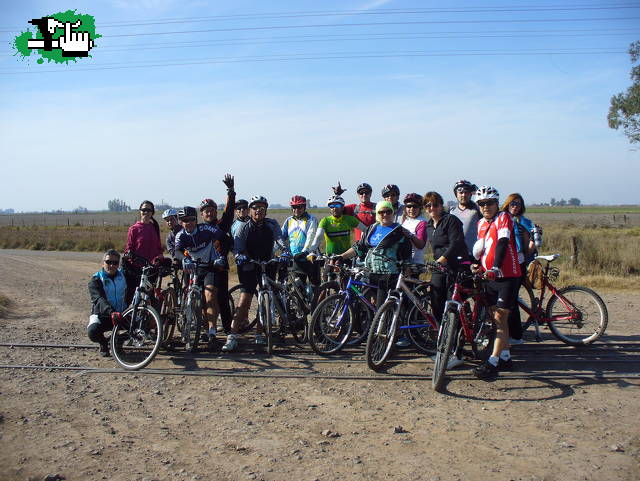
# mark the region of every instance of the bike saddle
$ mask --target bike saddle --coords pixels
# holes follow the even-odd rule
[[[560,257],[560,254],[553,254],[551,255],[541,256],[537,256],[536,255],[535,260],[544,260],[550,262],[551,262]]]

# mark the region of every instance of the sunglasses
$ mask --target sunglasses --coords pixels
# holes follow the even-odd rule
[[[338,208],[342,207],[342,204],[331,204],[327,207],[332,208]]]
[[[120,264],[118,263],[121,261],[117,261],[105,260],[104,262],[108,265],[112,266],[116,266]]]
[[[456,189],[457,194],[458,193],[470,193],[473,191],[462,187],[460,187]]]
[[[433,203],[427,202],[429,203],[425,203],[424,206],[426,209],[439,207],[441,205],[437,203]]]
[[[306,204],[302,204],[300,205],[296,205],[290,206],[293,208],[291,209],[296,209],[305,208],[306,206]]]
[[[393,211],[388,209],[386,209],[378,211],[378,214],[383,215],[390,215],[394,212]]]
[[[145,213],[153,212],[153,210],[151,209],[146,208],[142,208],[141,210],[140,208],[140,212]]]
[[[194,217],[185,217],[180,220],[185,223],[193,222],[197,219]]]
[[[255,211],[262,211],[266,210],[266,207],[262,206],[252,206],[251,209]]]
[[[481,201],[477,203],[479,207],[484,207],[492,205],[495,202],[491,201]]]
[[[357,192],[359,196],[360,195],[371,194],[371,191],[365,190],[363,191],[359,191]]]
[[[519,201],[513,201],[509,203],[510,208],[511,207],[521,207],[522,205],[523,204]]]
[[[405,204],[405,207],[408,208],[418,208],[421,207],[417,204]]]

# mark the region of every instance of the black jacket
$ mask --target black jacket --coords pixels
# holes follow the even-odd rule
[[[435,228],[433,219],[429,219],[427,223],[427,232],[428,240],[431,244],[433,251],[436,260],[442,256],[446,258],[448,265],[454,268],[458,265],[460,261],[465,261],[469,259],[467,249],[464,238],[462,222],[455,216],[445,212]]]

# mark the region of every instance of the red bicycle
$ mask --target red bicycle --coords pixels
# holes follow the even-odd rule
[[[558,289],[551,283],[559,277],[559,270],[550,264],[561,255],[554,254],[546,256],[536,256],[535,262],[546,261],[546,266],[538,268],[534,280],[534,285],[541,290],[539,297],[535,296],[529,278],[524,282],[518,297],[518,302],[523,320],[523,332],[531,325],[535,326],[537,342],[543,341],[540,334],[540,325],[546,325],[555,337],[566,344],[576,346],[592,344],[603,335],[606,329],[608,321],[608,314],[606,306],[601,297],[593,290],[583,286],[573,285]],[[543,305],[547,291],[551,295],[544,309]]]
[[[485,296],[484,285],[484,279],[479,275],[474,275],[466,271],[460,271],[455,273],[442,268],[450,277],[455,276],[455,281],[451,298],[446,303],[438,334],[435,361],[432,379],[432,388],[440,393],[444,383],[445,373],[449,358],[461,349],[466,342],[470,344],[475,359],[485,359],[491,352],[495,338],[495,330],[491,313],[490,305]]]

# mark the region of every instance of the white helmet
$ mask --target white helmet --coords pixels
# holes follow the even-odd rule
[[[337,195],[334,195],[330,197],[327,202],[327,206],[331,205],[332,204],[340,204],[343,206],[345,205],[345,201],[342,197]]]
[[[170,217],[176,217],[177,219],[178,214],[177,210],[173,208],[168,208],[170,209],[166,209],[163,213],[161,218],[166,219]]]
[[[264,196],[256,195],[257,196],[252,196],[249,201],[249,205],[250,209],[253,205],[257,204],[261,204],[260,203],[265,205],[265,207],[268,207],[268,202],[266,198]]]
[[[476,196],[476,202],[479,202],[483,200],[495,200],[497,203],[499,200],[499,192],[494,187],[488,186],[481,186],[475,194]]]

